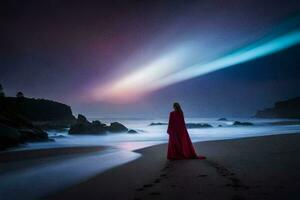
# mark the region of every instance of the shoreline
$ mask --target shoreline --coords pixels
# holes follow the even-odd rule
[[[21,161],[33,159],[40,159],[59,156],[72,155],[77,154],[75,155],[82,154],[95,152],[99,152],[109,148],[108,146],[81,146],[77,147],[58,147],[52,148],[32,149],[28,149],[14,151],[10,151],[0,152],[0,163],[9,162]]]
[[[112,148],[101,146],[95,147],[82,147],[62,148],[52,149],[51,156],[43,156],[47,153],[48,149],[36,150],[30,150],[10,152],[9,155],[3,155],[2,162],[0,162],[0,195],[2,200],[19,199],[40,199],[47,195],[57,193],[57,192],[90,179],[112,168],[126,163],[136,159],[139,155],[135,153],[121,151],[115,148]],[[14,160],[14,155],[18,155],[21,158],[18,160]],[[22,158],[23,153],[28,155]]]
[[[201,198],[208,199],[298,199],[300,195],[298,193],[300,173],[297,170],[300,165],[300,149],[299,145],[300,139],[300,134],[297,133],[293,134],[287,134],[214,141],[200,142],[194,143],[197,152],[209,158],[205,160],[166,161],[166,152],[167,148],[166,144],[162,144],[137,150],[142,156],[126,164],[113,168],[86,181],[55,194],[47,197],[49,199],[80,199],[84,198],[93,199],[118,199],[122,198],[131,199],[197,199]]]

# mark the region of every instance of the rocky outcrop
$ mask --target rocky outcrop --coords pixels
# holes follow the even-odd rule
[[[298,98],[288,99],[290,100],[276,102],[272,108],[268,108],[257,112],[255,115],[255,117],[262,118],[283,118],[300,119],[300,97],[296,97]]]
[[[16,146],[21,143],[21,135],[16,129],[5,125],[0,123],[0,150],[3,150],[7,148],[7,147],[11,147]]]
[[[186,126],[188,129],[199,128],[208,128],[213,127],[209,124],[205,123],[187,123]]]
[[[71,126],[69,130],[69,134],[100,134],[113,133],[126,132],[129,130],[124,125],[118,122],[114,122],[110,124],[110,126],[105,125],[107,124],[102,123],[99,121],[98,120],[90,122],[86,119],[86,117],[80,114],[79,114],[77,119],[75,123]]]
[[[88,123],[88,122],[87,118],[83,115],[82,114],[78,114],[77,121],[77,123]]]
[[[48,134],[38,127],[34,126],[30,121],[22,116],[10,113],[5,115],[1,114],[0,117],[0,149],[4,149],[8,147],[16,146],[22,143],[29,142],[46,141],[50,141],[48,137]]]
[[[118,122],[114,122],[110,124],[111,125],[106,128],[108,128],[108,132],[116,133],[117,132],[124,132],[128,131],[128,128],[126,127],[122,124]]]
[[[72,125],[69,130],[69,134],[103,134],[107,132],[107,128],[106,124],[104,124],[97,120],[92,122],[89,122],[84,116],[79,114],[75,124]]]
[[[254,123],[246,122],[235,121],[233,124],[235,126],[252,126],[253,124]]]
[[[229,121],[225,118],[219,118],[218,121]]]
[[[20,98],[12,97],[3,97],[0,102],[0,113],[13,113],[16,115],[21,116],[25,118],[31,122],[31,123],[44,129],[51,129],[64,128],[68,127],[75,121],[75,117],[72,115],[72,111],[70,106],[57,102],[49,100],[28,98],[24,97]]]

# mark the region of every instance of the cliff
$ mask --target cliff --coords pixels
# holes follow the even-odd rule
[[[71,124],[75,122],[75,118],[72,114],[71,108],[64,104],[48,100],[41,99],[37,99],[21,97],[3,97],[3,95],[0,99],[0,150],[6,149],[7,147],[11,147],[16,146],[22,143],[31,142],[52,141],[48,138],[48,134],[43,130],[48,129],[53,129],[70,127]]]
[[[28,98],[22,97],[23,98],[9,97],[4,97],[0,102],[0,113],[14,113],[20,115],[29,120],[33,122],[45,122],[66,121],[70,121],[70,122],[75,120],[75,118],[72,114],[71,107],[67,105],[57,102],[49,100],[41,99]]]
[[[300,119],[300,97],[297,97],[295,98],[283,101],[276,102],[272,108],[268,108],[257,112],[255,115],[255,117],[262,118],[287,118]]]

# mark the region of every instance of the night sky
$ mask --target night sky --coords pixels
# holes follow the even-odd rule
[[[7,96],[14,96],[18,90],[28,97],[53,99],[71,105],[75,113],[82,113],[90,116],[167,117],[173,102],[177,101],[181,103],[186,115],[192,117],[213,117],[252,116],[257,110],[270,106],[276,101],[300,96],[300,45],[298,44],[279,52],[207,74],[152,91],[131,99],[135,90],[141,90],[148,85],[136,84],[131,91],[121,91],[117,99],[95,98],[95,91],[101,94],[102,90],[98,89],[103,87],[107,90],[119,80],[170,54],[175,53],[174,64],[169,65],[179,71],[194,64],[211,61],[242,47],[260,40],[271,33],[286,31],[281,29],[300,29],[300,23],[294,22],[286,26],[282,26],[300,14],[300,0],[277,1],[246,0],[240,1],[232,0],[178,1],[69,1],[15,1],[0,1],[0,81]],[[160,72],[149,75],[161,80]]]

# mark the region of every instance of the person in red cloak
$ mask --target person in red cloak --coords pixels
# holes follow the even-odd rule
[[[207,158],[203,156],[197,155],[195,151],[187,130],[184,118],[184,114],[178,102],[173,104],[174,111],[170,112],[168,127],[167,132],[169,134],[169,138],[168,149],[167,157],[169,160],[190,159],[203,159]]]

